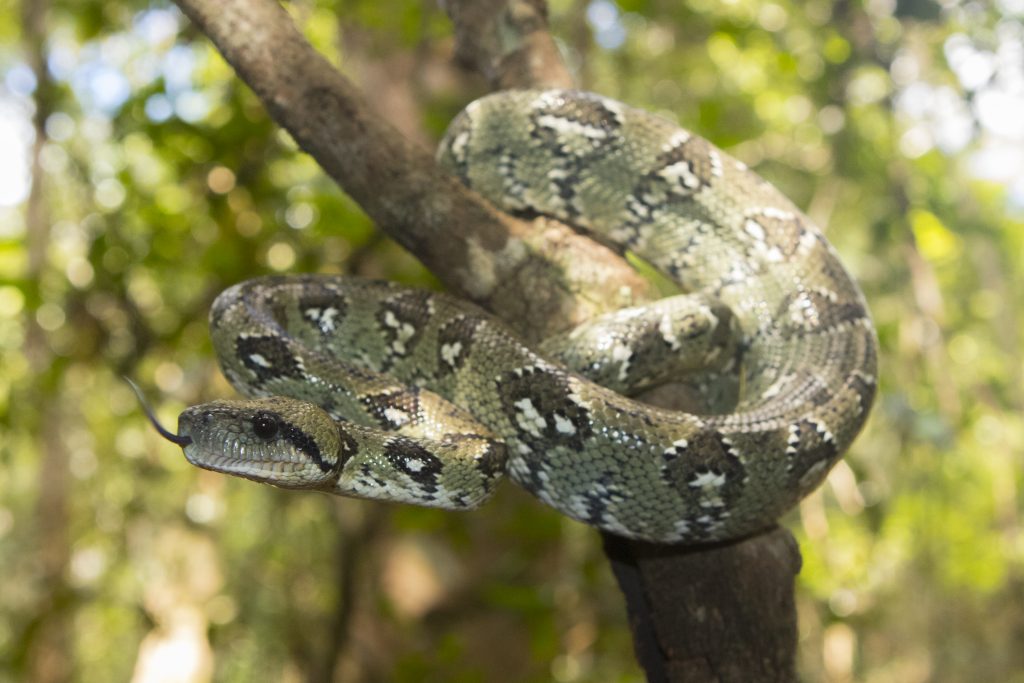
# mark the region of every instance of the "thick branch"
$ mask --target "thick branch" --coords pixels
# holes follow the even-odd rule
[[[526,223],[498,212],[436,167],[432,155],[408,142],[395,128],[369,109],[354,86],[327,62],[299,33],[284,10],[273,0],[176,0],[179,6],[215,44],[220,52],[261,99],[271,115],[389,235],[413,253],[450,288],[513,320],[556,321],[560,326],[586,318],[608,302],[623,305],[642,297],[649,287],[612,252],[551,222]],[[527,301],[521,294],[525,282],[547,281],[549,298]],[[552,332],[552,328],[525,329],[526,336],[541,337]],[[559,257],[552,257],[551,244],[559,245]]]
[[[793,584],[801,564],[800,553],[790,532],[779,528],[737,543],[689,548],[648,544],[604,535],[604,546],[617,579],[626,597],[636,652],[650,683],[672,682],[705,683],[785,682],[795,680],[795,660],[797,629]]]

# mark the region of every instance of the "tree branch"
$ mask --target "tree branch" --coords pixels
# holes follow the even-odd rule
[[[711,546],[683,547],[650,544],[604,535],[604,548],[620,586],[626,598],[637,657],[650,682],[762,682],[795,680],[795,660],[797,629],[793,584],[802,564],[798,548],[790,532],[778,526],[772,530],[739,542]]]
[[[521,87],[553,88],[571,88],[574,84],[562,61],[555,43],[547,29],[547,6],[543,0],[448,0],[442,3],[454,26],[456,39],[455,60],[467,68],[476,71],[487,78],[493,89],[505,89]]]
[[[532,339],[542,338],[552,332],[551,322],[575,324],[608,305],[627,305],[643,298],[650,288],[615,253],[553,221],[524,222],[497,211],[436,166],[432,154],[410,143],[378,114],[369,109],[355,87],[336,70],[303,38],[280,5],[272,0],[176,0],[180,8],[210,38],[227,61],[263,101],[270,114],[374,220],[378,226],[415,255],[451,289],[514,321],[529,321],[530,327],[520,332]],[[550,283],[546,299],[525,300],[523,284],[539,281]]]

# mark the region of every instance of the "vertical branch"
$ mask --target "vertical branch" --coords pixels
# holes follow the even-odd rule
[[[604,548],[627,602],[636,655],[650,682],[699,682],[794,681],[797,634],[794,582],[802,561],[795,541],[787,529],[778,528],[739,542],[688,548],[631,541],[604,534]]]
[[[453,24],[456,38],[455,59],[465,67],[484,75],[494,90],[520,87],[571,88],[574,80],[565,68],[554,40],[548,30],[546,1],[542,0],[447,0],[442,3]]]

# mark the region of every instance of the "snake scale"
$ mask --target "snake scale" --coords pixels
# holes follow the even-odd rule
[[[550,215],[649,262],[687,292],[646,306],[612,312],[533,351],[496,319],[450,296],[359,279],[306,275],[254,279],[224,290],[211,309],[212,336],[224,374],[249,399],[210,402],[182,412],[177,435],[166,432],[194,465],[284,487],[456,509],[474,508],[489,497],[503,474],[571,518],[619,535],[660,542],[696,542],[738,537],[768,526],[821,482],[863,426],[876,387],[876,339],[862,295],[819,230],[773,187],[712,144],[656,116],[595,94],[570,91],[504,91],[472,102],[451,124],[437,154],[441,164],[500,209],[521,216]],[[741,397],[731,413],[699,415],[658,409],[625,396],[663,376],[740,359]]]

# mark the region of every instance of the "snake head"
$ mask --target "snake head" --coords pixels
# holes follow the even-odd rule
[[[336,479],[349,445],[341,433],[337,424],[323,410],[311,403],[288,398],[275,397],[250,400],[216,401],[187,408],[179,417],[178,438],[188,461],[201,468],[242,477],[286,488],[313,489],[329,488]]]

